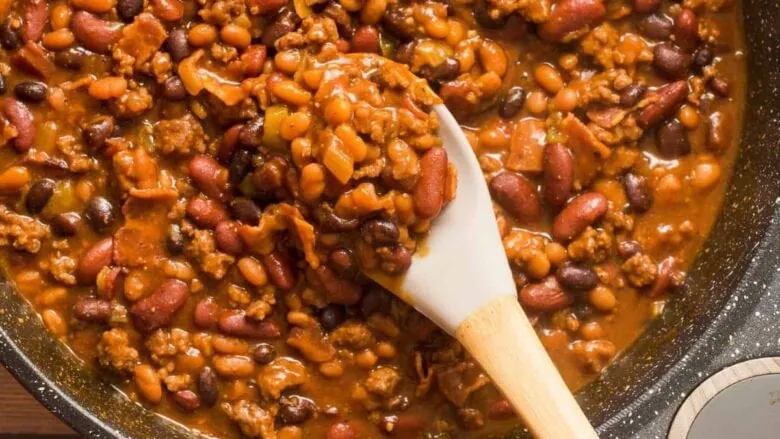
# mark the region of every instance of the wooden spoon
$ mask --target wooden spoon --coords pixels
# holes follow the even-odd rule
[[[407,273],[402,278],[392,278],[376,273],[370,275],[379,283],[410,304],[458,340],[480,364],[496,385],[501,390],[535,436],[547,439],[581,439],[598,437],[547,354],[517,299],[516,289],[498,231],[491,201],[485,179],[471,147],[457,122],[444,105],[436,105],[434,109],[440,120],[440,134],[450,160],[458,169],[458,185],[455,199],[445,208],[432,226],[423,251],[418,251]]]

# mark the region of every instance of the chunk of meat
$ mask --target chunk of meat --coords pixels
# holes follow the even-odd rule
[[[306,382],[307,378],[306,368],[303,364],[296,360],[286,357],[281,357],[274,360],[262,368],[258,376],[257,381],[259,387],[265,397],[271,399],[276,400],[280,398],[282,392],[288,388],[297,386]]]
[[[126,330],[115,328],[103,333],[97,346],[98,356],[98,363],[103,367],[111,369],[120,374],[131,374],[135,366],[139,361],[139,355],[137,350],[130,345],[130,340]]]
[[[505,160],[505,167],[511,170],[521,172],[537,173],[542,171],[544,146],[546,141],[546,123],[542,120],[530,118],[521,120],[516,123],[511,137],[510,148]]]
[[[601,229],[595,229],[588,227],[581,235],[569,244],[568,251],[570,258],[577,261],[586,261],[592,263],[599,263],[604,261],[607,257],[612,247],[612,238],[610,234]]]
[[[191,239],[189,243],[185,248],[185,253],[188,257],[198,261],[201,269],[215,279],[222,279],[226,274],[228,269],[235,261],[234,257],[225,253],[219,252],[216,248],[216,243],[211,231],[206,230],[192,229],[190,232]]]
[[[569,114],[562,123],[563,132],[567,135],[568,139],[567,145],[570,149],[575,159],[575,184],[578,183],[583,187],[589,185],[598,173],[604,160],[610,156],[611,150],[605,145],[577,118],[573,114]]]
[[[636,287],[642,287],[650,285],[655,281],[657,274],[657,267],[650,257],[642,253],[637,253],[624,262],[621,269],[625,274],[629,282],[632,285]]]
[[[395,388],[401,379],[400,374],[395,369],[388,367],[380,367],[370,371],[365,383],[366,389],[370,392],[383,397],[389,397],[393,395]]]
[[[51,234],[49,226],[34,218],[12,212],[4,205],[0,205],[0,246],[6,246],[11,245],[13,248],[31,253],[37,253],[41,248],[42,242],[48,239]]]
[[[274,426],[274,418],[277,410],[273,407],[267,410],[256,404],[244,400],[240,400],[234,403],[223,403],[221,407],[228,417],[237,423],[245,436],[253,438],[272,439],[276,439],[277,435]]]
[[[346,347],[355,350],[364,349],[374,344],[375,338],[368,326],[363,323],[355,321],[347,321],[331,332],[329,337],[332,343],[341,347]]]
[[[337,352],[331,343],[318,327],[310,327],[304,328],[296,327],[291,329],[287,340],[287,344],[299,350],[307,360],[319,363],[328,361],[334,357]]]
[[[140,68],[145,63],[151,59],[154,54],[158,51],[166,39],[167,33],[161,22],[153,15],[149,13],[142,13],[136,17],[133,23],[123,27],[121,36],[118,42],[117,47],[127,54],[134,58],[134,64],[136,68]]]
[[[457,407],[463,407],[466,401],[471,394],[489,383],[489,379],[475,363],[471,362],[467,362],[458,364],[452,367],[442,370],[437,373],[437,383],[440,391],[451,403]]]
[[[206,149],[205,134],[202,127],[195,117],[190,114],[184,116],[176,119],[162,120],[156,125],[154,131],[160,151],[164,154],[176,154],[185,156],[197,153],[203,153]]]

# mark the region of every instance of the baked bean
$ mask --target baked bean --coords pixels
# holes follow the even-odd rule
[[[99,272],[102,268],[111,264],[113,256],[113,238],[109,237],[101,240],[92,245],[81,257],[77,270],[76,276],[81,284],[92,284],[96,279]]]
[[[678,118],[684,127],[689,130],[693,130],[698,127],[699,123],[699,117],[698,113],[696,109],[689,105],[683,105],[678,112]]]
[[[572,35],[581,35],[583,31],[600,23],[606,17],[606,8],[601,0],[561,0],[555,4],[550,18],[539,26],[538,31],[540,36],[547,41],[553,41],[568,42]]]
[[[544,197],[546,204],[552,207],[562,207],[570,197],[572,192],[572,187],[574,180],[574,159],[569,150],[565,145],[557,143],[545,145],[543,160],[543,181]]]
[[[136,302],[130,309],[130,314],[134,325],[139,331],[146,332],[150,332],[154,330],[168,325],[178,311],[186,302],[189,296],[189,288],[187,284],[177,279],[169,279],[162,282],[152,294]]]
[[[31,177],[27,168],[20,166],[13,166],[0,173],[0,192],[7,193],[19,192],[23,187],[27,185]]]
[[[552,234],[555,239],[560,242],[568,242],[584,231],[587,227],[595,222],[605,214],[608,207],[608,203],[606,197],[600,193],[592,192],[588,192],[577,197],[570,201],[556,217],[553,224],[552,230]]]
[[[507,58],[503,48],[497,43],[490,40],[486,40],[478,48],[477,53],[480,63],[484,68],[485,70],[493,72],[501,76],[505,76],[508,66]]]
[[[64,2],[53,5],[50,11],[50,19],[49,17],[50,24],[53,30],[58,30],[69,27],[72,17],[73,12],[67,3]]]
[[[655,46],[653,53],[653,66],[660,74],[670,79],[681,79],[688,75],[692,61],[692,57],[677,46],[671,43],[663,43]]]
[[[419,161],[420,171],[418,179],[414,189],[413,196],[415,211],[420,218],[427,219],[432,219],[438,216],[444,202],[444,193],[448,159],[446,151],[440,147],[433,147],[427,151]]]
[[[111,303],[107,300],[89,297],[85,297],[76,302],[73,308],[73,314],[77,319],[88,322],[106,322],[111,315]]]
[[[200,48],[210,46],[217,39],[217,31],[211,24],[200,23],[190,29],[187,35],[187,40],[190,45]]]
[[[43,46],[50,50],[56,51],[63,50],[71,46],[75,41],[75,37],[69,29],[60,29],[48,33],[44,35],[42,40]]]
[[[71,29],[77,41],[85,48],[97,53],[108,53],[112,45],[118,41],[121,35],[121,24],[103,20],[88,12],[82,11],[78,11],[73,14],[71,25]]]
[[[248,47],[251,42],[251,35],[248,30],[240,26],[233,24],[228,24],[220,30],[220,39],[227,44],[235,47],[241,49]]]
[[[324,118],[330,125],[335,126],[351,121],[353,108],[351,102],[344,96],[337,95],[331,98],[326,105],[324,111]]]
[[[549,276],[537,283],[532,283],[527,285],[521,289],[519,296],[520,303],[526,308],[532,311],[539,312],[549,312],[559,310],[567,307],[573,303],[574,298],[560,287],[554,276]]]
[[[677,108],[685,99],[688,93],[688,85],[686,81],[678,81],[666,85],[659,89],[653,92],[655,101],[647,106],[642,110],[637,118],[637,122],[642,128],[647,128],[656,124],[668,118],[673,115]]]
[[[590,304],[597,309],[604,312],[612,311],[617,306],[617,300],[612,290],[604,286],[598,286],[589,292],[588,299]]]
[[[545,277],[550,272],[551,264],[545,253],[541,251],[532,251],[530,257],[525,262],[525,272],[531,277],[535,279],[540,279]]]
[[[339,422],[331,425],[328,429],[326,435],[326,439],[357,439],[363,436],[359,429],[350,422]]]
[[[242,356],[228,355],[230,356],[215,356],[213,360],[213,365],[215,370],[218,375],[229,378],[247,378],[254,374],[254,364],[248,357]]]
[[[567,262],[558,268],[555,275],[558,281],[561,285],[567,288],[580,291],[593,289],[598,284],[599,280],[597,275],[592,269],[585,265],[569,262]]]
[[[46,328],[50,333],[56,337],[61,337],[66,335],[68,330],[68,325],[67,323],[57,310],[51,309],[46,309],[41,312],[41,317]]]
[[[299,84],[293,81],[285,79],[281,79],[269,83],[268,88],[271,93],[277,98],[294,105],[302,106],[307,104],[311,98],[311,93],[302,88]]]
[[[113,8],[116,2],[115,0],[71,0],[71,4],[77,8],[82,9],[95,14],[100,14],[108,12]]]
[[[216,301],[212,296],[199,300],[194,309],[193,321],[198,328],[205,329],[212,329],[216,327],[219,319],[220,308]]]
[[[268,339],[275,338],[280,336],[280,331],[276,323],[269,321],[257,321],[249,318],[243,313],[239,311],[224,311],[219,318],[218,327],[221,332],[228,335],[239,337],[262,339]]]
[[[177,21],[183,18],[185,6],[183,0],[151,0],[153,12],[159,18],[164,21],[173,22]]]
[[[676,158],[691,153],[691,145],[686,131],[682,124],[676,119],[669,119],[661,124],[657,130],[656,140],[659,153],[664,157],[669,158]]]
[[[526,101],[526,106],[531,113],[538,115],[543,113],[547,111],[547,99],[546,95],[542,92],[535,92],[528,93],[528,97]]]
[[[552,66],[548,64],[540,64],[534,71],[534,78],[541,87],[550,93],[556,93],[564,87],[564,83],[559,72]]]
[[[520,175],[512,172],[502,172],[496,176],[490,181],[489,186],[490,192],[499,205],[515,218],[524,223],[533,223],[540,220],[543,212],[536,188],[533,184]]]
[[[298,137],[304,136],[308,130],[311,123],[311,116],[305,112],[296,112],[285,117],[280,128],[280,134],[283,139],[291,141]]]
[[[574,110],[578,106],[578,102],[579,96],[576,90],[566,87],[560,90],[556,95],[554,99],[554,103],[557,110],[565,112],[569,112]]]
[[[0,102],[0,113],[16,128],[17,134],[13,141],[13,145],[16,151],[22,153],[28,151],[34,143],[35,139],[36,129],[33,123],[33,115],[25,104],[14,99],[10,98],[3,98]]]
[[[142,364],[135,367],[134,372],[134,379],[136,386],[143,397],[149,402],[155,404],[159,403],[162,399],[163,391],[160,378],[152,366],[146,364]]]
[[[217,224],[227,219],[227,215],[221,204],[213,200],[198,197],[198,198],[191,198],[186,208],[187,215],[200,226],[206,228],[215,228]]]
[[[720,179],[721,172],[720,167],[716,162],[702,162],[695,165],[691,177],[691,185],[696,189],[702,191],[710,189],[716,185]]]
[[[191,160],[188,167],[190,175],[197,188],[209,197],[219,200],[224,200],[227,196],[228,171],[215,160],[211,157],[206,155],[198,155]]]

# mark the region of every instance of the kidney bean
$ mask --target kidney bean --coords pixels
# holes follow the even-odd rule
[[[556,3],[551,14],[549,19],[538,27],[539,35],[545,40],[549,41],[564,42],[570,40],[572,35],[577,35],[589,27],[598,25],[606,16],[606,9],[602,0],[561,0]]]
[[[337,276],[329,267],[322,265],[315,270],[318,279],[322,286],[328,302],[337,304],[350,305],[356,304],[362,296],[362,291],[359,285],[347,279]]]
[[[217,382],[217,378],[212,369],[205,366],[198,376],[198,391],[202,403],[206,406],[212,406],[218,401],[219,391]]]
[[[631,239],[630,241],[623,241],[618,244],[617,249],[620,256],[627,259],[634,255],[642,252],[642,247],[640,243]]]
[[[420,171],[419,177],[415,186],[413,195],[413,199],[415,210],[418,216],[424,219],[432,219],[439,215],[443,204],[448,159],[446,151],[440,147],[433,147],[427,151],[419,161]]]
[[[111,264],[113,256],[113,237],[107,237],[93,244],[84,254],[80,259],[76,274],[78,281],[82,284],[91,284],[95,282],[98,274],[102,268]]]
[[[254,0],[250,2],[251,7],[256,7],[259,14],[267,14],[272,13],[277,11],[287,4],[287,0]]]
[[[621,92],[620,97],[620,105],[624,107],[632,107],[640,101],[647,91],[647,87],[641,84],[632,84]]]
[[[573,296],[562,289],[554,276],[548,276],[539,282],[528,284],[521,289],[519,296],[520,303],[527,309],[537,312],[550,312],[559,310],[570,306],[574,301]]]
[[[371,53],[379,53],[379,33],[375,26],[360,26],[355,32],[352,38],[351,45],[352,52]]]
[[[717,94],[722,97],[728,97],[730,93],[730,86],[729,81],[723,78],[717,76],[712,78],[708,82],[708,86]]]
[[[201,403],[198,395],[190,390],[181,390],[174,393],[173,399],[179,407],[186,411],[193,411],[199,408]]]
[[[254,365],[249,358],[243,356],[233,355],[228,355],[226,356],[217,356],[213,358],[213,363],[216,373],[224,377],[233,378],[247,378],[254,374]]]
[[[32,41],[37,43],[43,35],[48,16],[48,9],[46,0],[24,0],[22,3],[22,14],[23,22],[21,30],[21,37],[24,42]]]
[[[657,275],[655,280],[648,290],[647,295],[651,298],[657,297],[668,290],[672,284],[672,279],[675,269],[676,262],[673,256],[668,256],[659,263],[658,264]]]
[[[644,36],[653,40],[664,41],[670,38],[673,31],[674,23],[667,16],[660,14],[654,14],[646,17],[639,22],[638,27],[639,32]]]
[[[541,204],[537,192],[536,187],[522,176],[516,173],[505,171],[497,175],[490,181],[489,188],[494,199],[511,215],[522,222],[529,223],[535,222],[541,219],[543,212]]]
[[[80,215],[74,212],[68,212],[59,214],[54,217],[51,222],[51,227],[55,234],[62,237],[68,237],[76,234],[81,219]]]
[[[665,158],[678,158],[691,152],[691,146],[686,129],[683,126],[677,119],[669,119],[661,124],[657,130],[656,136],[658,152]]]
[[[230,163],[237,149],[239,133],[243,126],[243,124],[236,124],[228,128],[223,135],[222,140],[217,151],[217,158],[219,162],[226,165]]]
[[[595,272],[588,266],[571,262],[566,262],[558,268],[555,275],[560,285],[573,290],[581,291],[590,290],[598,285],[599,279]]]
[[[544,193],[544,198],[547,205],[553,207],[559,207],[563,206],[571,195],[574,178],[574,159],[568,148],[564,144],[555,143],[545,145],[543,160],[543,173],[544,179],[543,183]]]
[[[706,121],[707,134],[706,141],[706,145],[708,149],[714,152],[721,153],[728,148],[730,141],[728,130],[729,125],[725,119],[725,115],[721,111],[716,111],[709,115]]]
[[[699,45],[698,24],[698,19],[695,13],[690,9],[684,8],[675,19],[674,28],[673,32],[675,37],[675,42],[683,49],[687,51],[692,51]]]
[[[88,57],[88,51],[80,47],[75,47],[69,49],[56,52],[54,56],[54,63],[59,66],[70,70],[79,71],[84,65]]]
[[[360,224],[359,220],[354,218],[349,219],[338,216],[330,205],[326,204],[320,204],[314,211],[314,216],[315,220],[323,231],[327,233],[340,233],[355,230]]]
[[[645,212],[651,207],[653,199],[648,183],[647,178],[633,173],[627,173],[623,179],[624,187],[627,198],[630,205],[636,212]]]
[[[654,51],[653,66],[660,74],[670,79],[680,79],[687,76],[692,62],[692,57],[675,44],[669,43],[662,43],[655,46]]]
[[[220,203],[214,200],[197,197],[190,200],[187,206],[186,211],[188,215],[198,226],[211,229],[215,228],[217,224],[227,219],[227,215],[224,209]]]
[[[52,196],[56,187],[56,183],[51,178],[42,178],[32,184],[26,195],[25,205],[29,213],[34,214],[40,213],[44,208]]]
[[[212,329],[216,327],[219,320],[220,308],[216,301],[213,297],[208,297],[200,300],[196,305],[194,309],[194,316],[193,321],[196,326],[201,329]]]
[[[400,239],[400,232],[395,223],[387,219],[375,218],[365,222],[361,228],[361,238],[367,243],[373,246],[382,246],[394,244]]]
[[[114,207],[109,200],[100,196],[92,198],[87,204],[85,212],[85,216],[94,230],[99,233],[101,233],[108,229],[115,219]]]
[[[388,415],[383,417],[379,423],[379,428],[384,434],[395,437],[406,438],[419,436],[425,426],[425,420],[419,413],[403,412],[397,415]]]
[[[516,416],[516,414],[510,403],[506,399],[502,399],[496,401],[489,406],[487,412],[488,418],[498,420],[502,420],[512,418]]]
[[[238,136],[238,143],[244,146],[252,148],[258,148],[262,145],[262,141],[264,130],[264,116],[256,116],[241,127]]]
[[[277,354],[276,349],[271,345],[267,343],[260,343],[253,349],[252,354],[253,359],[259,364],[269,364],[276,358]]]
[[[36,130],[33,121],[33,116],[26,105],[13,98],[3,98],[0,102],[0,112],[17,131],[17,135],[13,140],[13,145],[16,151],[20,153],[26,152],[31,148],[34,143]]]
[[[633,4],[635,12],[644,13],[648,13],[656,11],[660,6],[662,0],[633,0]]]
[[[653,92],[654,102],[643,108],[636,119],[640,127],[645,128],[651,127],[673,115],[677,108],[685,99],[688,93],[688,85],[686,81],[682,80],[668,84]]]
[[[129,22],[133,20],[135,16],[139,15],[143,8],[143,0],[118,0],[116,7],[117,13],[122,20],[126,22]]]
[[[109,318],[111,314],[111,306],[109,301],[92,297],[85,297],[76,302],[73,308],[73,314],[77,319],[88,322],[106,322]]]
[[[522,109],[526,100],[526,91],[521,87],[517,86],[513,86],[502,96],[499,102],[499,108],[498,112],[501,117],[505,119],[510,119],[517,115]]]
[[[17,29],[13,27],[10,20],[6,20],[0,27],[0,43],[2,47],[9,51],[15,50],[20,46],[21,42]]]
[[[198,155],[189,162],[189,173],[197,188],[206,195],[212,198],[224,201],[227,195],[227,189],[228,171],[215,160],[211,157],[206,155]]]
[[[563,242],[568,242],[584,231],[589,226],[595,222],[607,212],[608,206],[608,202],[605,196],[599,193],[593,192],[588,192],[577,197],[570,201],[556,217],[552,227],[552,235],[556,241]]]
[[[328,256],[328,266],[340,276],[347,279],[353,279],[357,276],[358,270],[357,262],[352,251],[346,248],[338,248],[331,251]]]
[[[48,88],[46,84],[38,81],[30,80],[18,83],[14,88],[14,93],[17,98],[23,101],[36,103],[46,100]]]
[[[404,245],[397,245],[390,247],[384,247],[377,252],[380,260],[380,268],[385,272],[392,275],[396,275],[401,274],[408,270],[412,262],[412,253]]]
[[[0,173],[0,193],[4,193],[8,194],[18,192],[29,183],[30,178],[30,174],[26,167],[22,166],[13,166]]]
[[[171,31],[170,32],[164,44],[165,49],[168,51],[172,61],[179,62],[189,56],[191,51],[188,43],[188,39],[186,29],[178,28]]]
[[[238,255],[244,252],[244,247],[243,242],[239,236],[236,224],[231,221],[221,221],[215,228],[215,239],[218,250],[231,255]]]
[[[260,339],[270,339],[279,337],[282,333],[276,323],[269,321],[257,321],[249,318],[241,311],[232,310],[221,313],[218,323],[219,331],[225,334],[233,336]]]
[[[103,20],[88,12],[82,11],[78,11],[73,14],[71,22],[71,29],[77,41],[85,48],[94,52],[102,54],[109,53],[111,46],[118,41],[121,35],[122,24]]]
[[[310,400],[297,395],[290,396],[284,396],[279,400],[280,406],[277,415],[280,421],[286,425],[295,425],[303,423],[313,416],[316,407],[314,403]]]
[[[167,279],[160,284],[154,292],[150,295],[141,299],[130,308],[130,314],[134,325],[140,332],[149,332],[168,325],[171,321],[177,312],[186,302],[189,296],[189,287],[183,281],[176,279]]]
[[[252,162],[252,154],[247,150],[241,149],[235,152],[235,153],[230,161],[228,169],[229,181],[237,186],[251,170]]]
[[[262,73],[263,66],[267,57],[267,50],[266,46],[258,44],[252,44],[245,50],[241,57],[244,64],[244,75],[251,77],[256,76]]]
[[[326,439],[358,439],[364,436],[363,434],[356,426],[349,422],[338,422],[331,425],[328,429],[326,433]]]
[[[292,289],[296,285],[297,281],[294,270],[289,260],[285,255],[278,251],[274,251],[262,257],[264,265],[271,281],[275,286],[285,291]]]
[[[258,224],[262,213],[262,210],[252,201],[246,198],[241,198],[239,197],[230,202],[230,208],[233,215],[237,220],[245,224],[254,225]]]
[[[99,150],[103,148],[107,139],[112,135],[115,127],[113,118],[108,116],[98,116],[90,121],[82,130],[82,137],[87,145],[94,150]]]

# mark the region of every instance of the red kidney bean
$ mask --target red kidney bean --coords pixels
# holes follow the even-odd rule
[[[574,301],[574,297],[563,290],[554,276],[549,276],[539,282],[528,284],[521,289],[519,296],[520,303],[526,308],[532,311],[541,312],[550,312],[559,310],[570,306]]]
[[[504,399],[496,401],[490,405],[487,411],[487,416],[491,419],[500,420],[512,418],[516,416],[514,410],[508,400]]]
[[[691,55],[684,52],[681,48],[674,44],[670,43],[662,43],[655,46],[653,53],[654,54],[653,63],[654,68],[662,75],[670,79],[681,79],[686,77],[689,73],[693,60]]]
[[[499,174],[492,179],[489,185],[490,192],[495,200],[511,215],[520,221],[527,223],[532,223],[541,219],[543,212],[541,204],[537,192],[536,187],[522,176],[516,173],[505,171]]]
[[[674,274],[676,262],[673,256],[668,256],[659,263],[658,264],[657,276],[654,282],[648,290],[647,295],[651,298],[657,297],[667,291],[672,284],[672,275]]]
[[[189,296],[189,287],[183,281],[176,279],[168,279],[158,286],[156,290],[150,295],[141,299],[131,307],[130,312],[134,326],[140,331],[145,332],[149,332],[168,325],[171,321],[177,312],[186,302]]]
[[[228,174],[227,169],[222,166],[215,160],[209,156],[205,155],[198,155],[189,162],[189,173],[197,188],[209,197],[223,201],[227,194],[227,186]]]
[[[213,406],[216,402],[218,400],[219,392],[216,375],[211,368],[205,366],[198,376],[198,391],[202,403],[207,406]]]
[[[23,11],[23,22],[21,32],[21,37],[24,42],[32,41],[37,43],[43,35],[48,16],[48,9],[46,0],[25,0],[22,5]]]
[[[360,225],[360,221],[355,218],[345,218],[338,216],[330,205],[326,204],[321,204],[314,209],[314,218],[320,227],[322,231],[329,233],[339,232],[347,232],[355,229]]]
[[[315,270],[317,277],[323,288],[328,302],[333,303],[347,305],[353,305],[357,303],[362,296],[362,291],[359,285],[347,279],[340,277],[327,266],[322,265]]]
[[[556,278],[560,284],[566,288],[579,291],[586,291],[596,287],[599,281],[597,274],[589,267],[585,265],[567,261],[559,267],[555,274]]]
[[[392,275],[398,275],[403,273],[408,270],[412,262],[412,253],[404,245],[396,245],[392,247],[387,247],[378,252],[378,256],[380,261],[379,267],[385,272]]]
[[[215,228],[221,222],[227,219],[227,214],[223,206],[218,202],[214,200],[197,197],[191,199],[188,204],[186,210],[187,214],[198,226],[206,228]]]
[[[212,329],[216,327],[218,323],[221,310],[215,299],[212,297],[208,297],[201,300],[195,305],[193,321],[196,326],[201,329]]]
[[[197,394],[190,390],[182,390],[174,393],[173,399],[179,407],[186,411],[194,411],[200,407],[200,399]]]
[[[438,216],[441,210],[443,204],[448,160],[446,150],[440,147],[433,147],[427,151],[419,161],[420,169],[420,174],[414,189],[413,198],[415,210],[418,216],[424,219],[432,219]]]
[[[632,107],[640,102],[641,99],[643,98],[647,91],[647,86],[640,84],[633,84],[624,90],[623,90],[620,96],[620,105],[624,107]]]
[[[380,431],[392,437],[408,438],[419,436],[425,425],[425,419],[419,413],[403,412],[396,415],[389,415],[385,416],[380,420],[379,427]]]
[[[720,154],[728,148],[731,138],[729,134],[730,128],[730,124],[726,119],[726,115],[719,111],[711,113],[707,118],[706,123],[707,132],[706,145],[709,150]]]
[[[374,26],[360,26],[355,32],[353,36],[351,46],[352,52],[373,53],[378,53],[380,48],[379,45],[379,32]]]
[[[259,44],[252,44],[245,50],[241,57],[245,67],[244,74],[249,77],[256,76],[262,73],[262,69],[267,56],[267,50],[266,46]]]
[[[251,7],[257,8],[259,14],[266,14],[277,11],[288,3],[286,0],[251,0],[248,2]]]
[[[672,35],[674,23],[667,16],[660,14],[654,14],[646,17],[638,23],[638,29],[641,34],[647,38],[659,41],[665,41]]]
[[[558,143],[545,145],[543,160],[543,185],[545,202],[549,206],[558,208],[564,205],[571,195],[574,178],[574,160],[572,154],[566,146]]]
[[[82,46],[94,52],[104,54],[109,52],[112,45],[118,41],[121,35],[122,24],[103,20],[92,14],[84,11],[78,11],[73,14],[71,22],[71,28],[76,39]]]
[[[677,119],[670,119],[663,122],[658,128],[656,132],[657,147],[660,154],[666,158],[678,158],[691,152],[691,146],[686,129],[682,125]]]
[[[263,212],[256,203],[249,199],[239,197],[230,202],[230,209],[234,217],[240,222],[251,225],[257,225]]]
[[[217,157],[220,162],[226,165],[229,164],[231,159],[237,148],[238,136],[244,124],[235,124],[226,130],[220,143],[217,153]]]
[[[218,326],[221,333],[233,336],[260,339],[268,339],[280,337],[281,332],[276,323],[269,321],[258,321],[248,318],[242,311],[232,310],[223,312],[219,317]]]
[[[708,86],[717,94],[722,97],[728,97],[730,93],[730,85],[729,81],[721,77],[715,76],[708,81]]]
[[[400,232],[397,225],[391,220],[380,218],[374,218],[365,222],[361,228],[361,238],[367,243],[375,247],[391,245],[397,243],[400,238]]]
[[[668,118],[673,115],[677,108],[685,99],[688,93],[688,85],[686,81],[680,80],[666,85],[659,89],[655,90],[652,94],[654,101],[641,110],[637,118],[638,125],[645,129],[654,125]]]
[[[651,207],[653,199],[648,183],[647,178],[633,173],[628,173],[624,176],[623,180],[625,192],[630,206],[637,212],[645,212]]]
[[[648,13],[656,11],[660,6],[662,0],[633,0],[634,10],[640,13]]]
[[[552,235],[554,239],[560,242],[568,242],[584,231],[587,227],[595,222],[607,212],[608,206],[608,202],[605,196],[599,193],[594,192],[590,192],[581,195],[571,200],[555,218],[552,228]]]
[[[549,20],[543,23],[538,27],[541,38],[548,41],[564,42],[570,40],[572,35],[576,36],[589,27],[597,25],[606,17],[606,9],[602,0],[561,0],[555,4]]]
[[[699,45],[698,24],[698,19],[695,13],[690,9],[684,8],[675,19],[674,30],[675,41],[680,47],[689,52],[694,50]]]
[[[243,242],[239,235],[236,224],[231,221],[222,221],[215,227],[215,239],[218,249],[223,252],[232,255],[238,255],[244,252],[244,247]]]
[[[113,256],[113,238],[109,237],[101,240],[91,246],[80,259],[76,274],[78,281],[82,284],[91,284],[95,282],[98,274],[102,268],[111,264]]]
[[[262,259],[271,281],[276,287],[286,291],[291,289],[296,285],[297,281],[296,276],[290,261],[285,255],[278,251],[274,251],[268,254],[263,255]]]
[[[36,129],[33,123],[33,116],[27,106],[14,98],[4,98],[0,103],[0,111],[2,114],[17,131],[17,135],[13,140],[14,149],[18,152],[23,153],[28,151],[34,145]]]
[[[73,314],[77,319],[88,322],[104,322],[108,320],[111,314],[111,306],[110,301],[91,297],[85,297],[76,302],[73,308]]]

